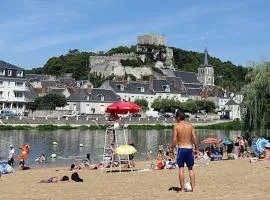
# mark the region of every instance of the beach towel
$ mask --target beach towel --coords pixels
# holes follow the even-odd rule
[[[3,174],[7,174],[15,172],[14,171],[13,167],[11,166],[7,163],[0,163],[0,173]]]

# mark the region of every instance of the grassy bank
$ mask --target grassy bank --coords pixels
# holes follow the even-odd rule
[[[107,126],[105,125],[92,125],[88,126],[84,125],[80,126],[62,125],[39,125],[35,126],[19,125],[0,125],[0,130],[39,130],[43,131],[42,130],[46,131],[51,130],[70,130],[74,129],[87,130],[105,130]]]
[[[71,125],[36,125],[38,126],[31,125],[33,126],[25,125],[0,125],[0,130],[70,130],[74,129],[87,130],[105,130],[107,127],[107,125],[83,125],[79,126]],[[233,121],[231,122],[220,123],[218,124],[206,125],[196,126],[195,124],[196,129],[202,129],[223,130],[242,130],[241,123],[240,121]],[[141,130],[168,129],[172,129],[173,125],[158,124],[138,125],[128,125],[127,129],[136,130]]]
[[[220,130],[242,130],[242,125],[240,121],[230,121],[232,122],[227,122],[215,124],[209,125],[200,126],[196,126],[195,125],[196,129],[203,129]]]
[[[141,129],[144,130],[161,129],[172,129],[173,125],[166,125],[154,124],[152,125],[130,125],[129,124],[128,129],[135,130]]]

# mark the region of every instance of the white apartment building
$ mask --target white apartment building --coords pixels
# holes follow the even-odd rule
[[[27,81],[25,78],[25,73],[24,69],[5,62],[4,61],[0,61],[0,109],[3,110],[10,110],[17,114],[22,114],[25,109],[25,103],[31,101],[33,101],[32,95],[27,85]]]

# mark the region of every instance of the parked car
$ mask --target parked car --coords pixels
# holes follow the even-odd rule
[[[66,114],[61,117],[63,118],[70,117],[74,117],[81,116],[79,114],[75,114],[69,113],[70,114]]]
[[[139,113],[135,113],[130,116],[132,117],[141,117],[141,114]]]
[[[0,113],[0,118],[7,117],[12,117],[17,115],[13,112],[14,111],[9,110],[2,110]]]
[[[166,112],[168,113],[164,113],[163,116],[163,117],[168,118],[172,118],[176,116],[172,113]]]
[[[146,114],[147,117],[152,118],[158,118],[162,116],[157,112],[159,111],[147,111]]]
[[[223,119],[227,120],[225,119],[229,119],[231,118],[227,115],[220,115],[220,119],[222,120]]]

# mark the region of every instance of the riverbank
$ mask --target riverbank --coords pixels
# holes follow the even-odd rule
[[[88,130],[105,130],[109,125],[110,124],[96,125],[91,125],[83,124],[85,125],[77,124],[68,124],[70,125],[62,124],[54,124],[56,125],[48,124],[11,124],[13,125],[7,124],[3,124],[1,125],[0,126],[0,130],[55,130],[60,129],[69,130],[73,129]],[[212,121],[214,122],[202,123],[192,123],[196,129],[203,129],[222,130],[241,130],[241,122],[237,121],[226,122],[220,121]],[[124,126],[128,129],[140,129],[144,130],[161,129],[172,129],[173,125],[173,123],[165,123],[161,124],[125,124]]]
[[[54,176],[61,177],[66,174],[70,177],[71,173],[63,168],[54,168],[32,169],[25,171],[17,171],[16,173],[2,176],[0,180],[0,190],[2,199],[12,199],[16,200],[33,199],[37,200],[46,199],[93,199],[97,200],[140,199],[147,200],[153,199],[157,200],[166,199],[181,199],[186,200],[190,199],[211,200],[223,200],[227,199],[248,200],[270,199],[270,194],[268,190],[268,185],[270,174],[269,163],[264,162],[250,163],[246,160],[234,160],[228,161],[212,162],[205,167],[195,166],[196,174],[196,192],[192,193],[177,193],[168,189],[171,187],[178,187],[178,170],[150,170],[121,173],[103,173],[99,170],[89,171],[87,170],[79,172],[80,177],[84,179],[84,182],[80,183],[73,182],[49,184],[43,183],[38,183],[38,181]],[[149,168],[151,162],[136,162],[136,166],[140,169]],[[187,169],[186,172],[186,183],[188,180]]]

